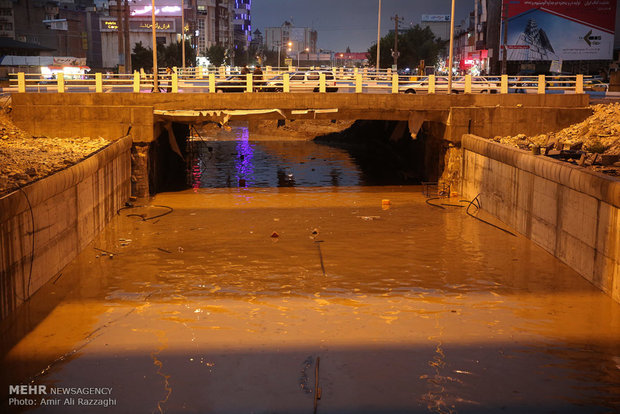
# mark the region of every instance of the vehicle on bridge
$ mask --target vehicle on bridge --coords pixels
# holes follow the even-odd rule
[[[215,89],[217,93],[232,93],[237,92],[237,93],[246,91],[247,87],[247,83],[246,76],[238,74],[239,75],[232,75],[221,81],[215,83]]]
[[[471,93],[498,93],[500,90],[500,84],[483,77],[472,77],[471,84]],[[403,83],[399,85],[399,92],[413,94],[427,94],[429,89],[429,77],[423,77],[413,82]],[[448,76],[437,76],[435,79],[435,93],[448,93]],[[452,93],[465,93],[465,77],[454,77],[452,80]]]
[[[337,92],[338,90],[334,74],[333,72],[324,70],[307,71],[289,72],[289,84],[290,92],[319,92],[320,88],[320,75],[325,73],[326,85],[326,92]],[[279,75],[266,81],[260,90],[267,92],[282,92],[284,89],[283,75]]]

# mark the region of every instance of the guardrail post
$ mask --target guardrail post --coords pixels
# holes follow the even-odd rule
[[[393,73],[392,76],[392,93],[398,93],[399,77],[397,73]]]
[[[465,75],[465,82],[464,93],[471,93],[472,91],[472,78],[470,74],[466,74],[468,75]]]
[[[101,93],[103,92],[102,83],[102,74],[100,73],[96,73],[95,76],[95,92],[97,93]]]
[[[135,71],[134,70],[133,83],[133,92],[135,93],[139,93],[140,91],[140,76],[139,72]]]
[[[501,91],[500,89],[501,94],[507,94],[508,92],[508,75],[504,74],[502,75],[501,76]]]
[[[196,69],[196,78],[199,79],[203,79],[203,70],[202,66],[198,66]]]
[[[436,90],[435,89],[435,75],[432,74],[428,76],[428,93],[430,94],[434,94]]]
[[[19,93],[23,93],[26,92],[25,75],[25,73],[24,72],[20,72],[17,74],[18,84],[18,91]]]
[[[353,71],[355,76],[356,75],[357,75],[359,71],[359,68],[358,67],[354,67]]]
[[[355,73],[355,92],[358,93],[362,93],[362,74],[360,73]]]
[[[253,76],[251,73],[247,73],[246,76],[246,92],[250,92],[249,93],[253,92]]]
[[[64,73],[60,72],[57,75],[57,83],[58,93],[64,93],[65,91]]]
[[[283,92],[288,93],[290,92],[290,78],[288,73],[284,73],[283,76]]]
[[[213,73],[209,73],[208,78],[209,76],[209,91],[210,93],[214,93],[216,92],[215,87],[215,74]]]
[[[218,71],[219,71],[220,78],[221,77],[225,77],[226,75],[226,67],[222,66],[220,66]]]
[[[539,75],[538,78],[537,93],[540,94],[545,94],[545,75]]]
[[[583,84],[583,74],[579,74],[576,76],[575,93],[578,94],[582,94],[584,93]]]
[[[171,76],[172,89],[172,93],[178,93],[178,75],[175,71]]]
[[[288,71],[291,72],[295,71],[294,70],[292,65],[289,65],[288,67]]]
[[[319,92],[326,92],[326,76],[324,72],[322,72],[321,74],[320,72],[319,87]]]

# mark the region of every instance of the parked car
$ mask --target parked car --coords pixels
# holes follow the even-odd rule
[[[215,88],[217,93],[225,93],[242,92],[246,91],[247,85],[247,80],[245,75],[239,75],[233,75],[228,77],[224,80],[215,83]]]
[[[289,72],[289,88],[291,92],[319,92],[320,88],[320,74],[324,72],[326,81],[326,92],[337,92],[338,89],[333,72],[320,70],[313,71],[309,71]],[[283,75],[279,75],[265,82],[261,89],[262,91],[275,92],[282,92],[284,87],[283,79]]]
[[[589,91],[595,91],[604,92],[608,91],[609,84],[602,81],[603,80],[597,79],[589,79],[591,80],[584,81],[584,90]]]
[[[471,92],[474,93],[497,93],[501,87],[498,84],[483,77],[472,77]],[[418,81],[399,84],[399,92],[403,93],[418,94],[427,94],[428,92],[429,82],[428,77],[422,77]],[[435,89],[436,93],[447,93],[448,87],[448,76],[437,76],[435,79]],[[465,77],[452,77],[452,89],[453,93],[464,93],[465,89]]]

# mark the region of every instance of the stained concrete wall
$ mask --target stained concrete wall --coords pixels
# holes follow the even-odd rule
[[[130,158],[131,138],[126,137],[119,140],[78,164],[0,198],[0,318],[4,319],[74,258],[97,235],[129,198],[130,190]]]
[[[527,117],[548,108],[552,111],[571,113],[575,110],[580,111],[589,105],[589,96],[584,94],[540,94],[479,94],[437,95],[326,93],[232,93],[228,94],[188,93],[173,94],[169,93],[17,93],[12,95],[13,119],[17,126],[35,135],[62,136],[101,136],[112,140],[125,135],[131,125],[130,135],[135,142],[150,142],[158,137],[153,125],[158,121],[153,114],[153,110],[193,110],[197,111],[279,109],[281,113],[275,112],[264,116],[270,119],[281,119],[283,114],[289,119],[304,119],[303,115],[293,115],[292,110],[319,109],[337,109],[337,112],[317,114],[311,112],[304,117],[327,119],[370,120],[408,120],[412,112],[423,111],[426,120],[434,120],[445,123],[450,108],[487,108],[488,114],[455,113],[452,123],[455,127],[449,135],[458,138],[464,133],[476,133],[477,130],[467,129],[472,118],[475,129],[491,117],[491,123],[499,125],[500,117],[504,123],[516,114],[496,114],[495,108],[537,108],[528,113],[525,109],[520,111],[521,119],[528,125]],[[199,122],[208,120],[192,117],[187,122]]]
[[[480,193],[482,208],[512,227],[567,264],[614,299],[620,303],[620,180],[559,161],[500,144],[472,135],[465,135],[462,139],[463,154],[462,177],[462,194],[470,200]]]

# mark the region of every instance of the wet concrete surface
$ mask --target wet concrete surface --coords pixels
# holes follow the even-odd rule
[[[458,412],[606,413],[620,410],[620,306],[565,265],[521,236],[512,236],[466,215],[463,208],[445,205],[443,210],[427,204],[419,186],[360,187],[353,178],[360,175],[341,153],[329,162],[339,163],[351,185],[279,186],[267,181],[263,188],[220,185],[160,194],[137,204],[147,206],[124,209],[84,252],[31,299],[13,319],[2,322],[1,411],[55,413],[88,412],[153,413],[313,413],[316,363],[320,357],[318,413],[395,413]],[[30,409],[9,404],[9,385],[32,383],[52,387],[111,387],[110,394],[86,397],[110,403],[108,408],[79,405],[75,392],[73,405],[69,405],[40,406],[41,396],[29,395],[37,403]],[[262,166],[277,178],[277,167]],[[506,226],[481,212],[484,218],[500,226]],[[455,199],[437,202],[464,204]]]

